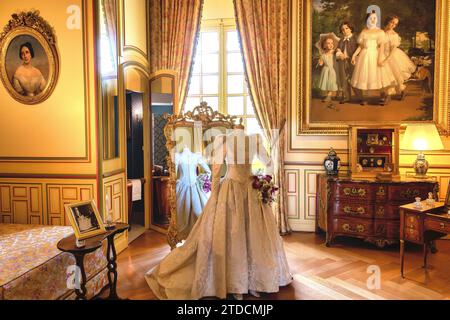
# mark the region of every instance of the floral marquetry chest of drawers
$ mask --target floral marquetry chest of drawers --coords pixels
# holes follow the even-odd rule
[[[400,223],[399,206],[416,201],[415,197],[427,198],[430,191],[436,197],[438,190],[438,182],[431,180],[422,180],[403,178],[387,182],[363,178],[353,179],[349,176],[339,176],[317,175],[316,232],[321,230],[326,232],[326,245],[330,246],[337,236],[357,237],[375,244],[380,247],[398,242],[400,235]]]

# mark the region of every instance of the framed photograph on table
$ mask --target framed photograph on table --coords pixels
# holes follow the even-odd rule
[[[399,175],[399,126],[350,126],[349,133],[349,150],[351,170],[352,176],[365,177],[376,177],[378,173],[388,172],[394,175]]]
[[[65,205],[65,210],[70,223],[74,230],[75,236],[77,240],[82,240],[96,236],[102,234],[106,232],[104,225],[94,200],[86,201],[68,204]]]

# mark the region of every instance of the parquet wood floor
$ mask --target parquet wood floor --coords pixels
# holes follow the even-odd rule
[[[339,238],[331,249],[324,246],[324,236],[311,233],[295,233],[283,237],[287,256],[291,271],[294,276],[294,282],[289,286],[280,289],[279,293],[262,295],[262,299],[305,300],[316,300],[331,299],[335,300],[366,299],[380,300],[389,299],[450,299],[450,240],[437,240],[438,254],[429,254],[429,265],[427,271],[422,268],[422,256],[420,247],[412,245],[407,245],[405,272],[405,279],[401,279],[399,267],[399,251],[398,246],[379,249],[372,245],[356,239],[344,238]],[[146,231],[146,233],[131,243],[129,247],[119,255],[118,260],[119,277],[118,284],[118,292],[121,297],[132,299],[155,299],[144,278],[144,274],[168,254],[170,250],[166,242],[165,236],[153,231]],[[381,285],[379,289],[368,289],[367,280],[372,274],[367,272],[368,266],[378,266],[381,271]],[[255,299],[246,295],[243,299]]]

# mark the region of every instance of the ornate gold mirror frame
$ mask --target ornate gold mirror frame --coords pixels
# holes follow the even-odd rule
[[[167,236],[167,240],[171,248],[174,249],[178,243],[184,240],[178,233],[177,222],[177,205],[176,185],[177,179],[174,160],[177,144],[175,140],[175,129],[184,127],[192,129],[201,124],[202,132],[202,140],[206,130],[213,128],[222,128],[231,129],[238,118],[234,116],[225,115],[213,110],[206,102],[203,102],[192,111],[182,114],[165,115],[167,123],[164,129],[164,133],[166,138],[166,146],[169,153],[167,160],[167,164],[170,175],[169,180],[169,194],[168,198],[170,210],[170,221]],[[204,150],[202,145],[202,152]]]

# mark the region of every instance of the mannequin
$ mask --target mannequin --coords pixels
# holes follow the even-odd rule
[[[186,144],[181,152],[175,155],[175,167],[177,178],[176,186],[177,208],[177,228],[180,238],[185,238],[188,236],[191,229],[201,214],[208,200],[208,195],[204,192],[199,183],[197,177],[197,167],[200,166],[209,176],[212,172],[203,157],[200,153],[192,153]]]
[[[212,165],[212,191],[211,196],[201,215],[191,231],[183,246],[176,248],[155,267],[148,271],[145,277],[154,294],[160,299],[199,299],[205,297],[216,297],[224,300],[229,293],[239,300],[243,299],[243,295],[249,293],[257,298],[261,292],[268,293],[278,292],[280,286],[285,286],[291,283],[293,279],[290,273],[282,242],[271,207],[261,202],[259,191],[252,187],[253,176],[251,170],[253,157],[268,159],[269,155],[262,150],[258,153],[252,144],[263,145],[263,139],[257,135],[248,135],[237,127],[228,134],[216,136],[214,140],[214,159]],[[219,173],[223,163],[227,166],[226,176],[222,178]]]

